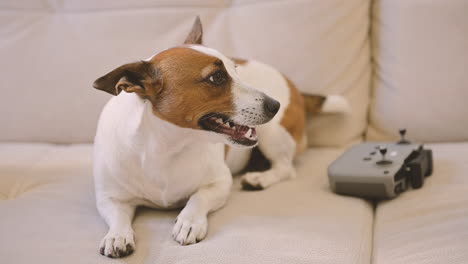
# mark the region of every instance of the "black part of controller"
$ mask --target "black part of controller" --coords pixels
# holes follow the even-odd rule
[[[433,169],[433,157],[432,150],[428,149],[424,149],[425,155],[426,156],[428,165],[427,168],[425,176],[427,177],[432,175]]]
[[[394,176],[394,181],[396,182],[401,180],[404,179],[408,178],[407,171],[404,169],[407,167],[403,166],[402,166]]]
[[[418,189],[422,187],[424,183],[424,178],[421,167],[419,164],[413,163],[405,167],[408,169],[409,173],[409,177],[408,179],[413,189]]]
[[[405,191],[406,191],[406,182],[403,180],[399,182],[396,182],[396,186],[395,184],[394,190],[395,194],[399,194]]]
[[[428,149],[424,149],[422,145],[416,150],[415,150],[406,158],[402,167],[395,176],[395,180],[406,178],[410,183],[413,189],[417,189],[422,187],[424,183],[424,178],[431,175],[433,168],[432,151]]]

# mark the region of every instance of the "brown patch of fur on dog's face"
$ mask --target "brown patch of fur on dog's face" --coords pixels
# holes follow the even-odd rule
[[[295,141],[297,147],[301,146],[302,140],[304,139],[305,127],[305,111],[304,102],[303,98],[301,94],[294,84],[288,78],[284,76],[287,81],[289,87],[290,93],[290,101],[285,111],[280,123],[284,128],[288,131]],[[297,149],[296,152],[298,153],[303,150]]]
[[[155,56],[149,61],[142,61],[123,65],[96,80],[93,86],[97,89],[116,95],[122,91],[135,93],[140,97],[151,101],[154,114],[162,119],[181,127],[199,129],[199,119],[208,113],[219,113],[231,118],[235,110],[231,88],[232,80],[225,68],[222,60],[187,47],[179,47],[164,51]],[[214,74],[224,80],[221,84],[210,82],[210,77]]]
[[[221,113],[227,116],[232,116],[234,109],[233,99],[231,89],[231,79],[220,59],[186,47],[180,47],[167,50],[160,53],[151,59],[151,63],[157,68],[161,75],[163,81],[163,85],[160,91],[156,94],[146,97],[152,102],[154,114],[163,119],[181,127],[199,129],[198,121],[203,116],[212,112]],[[219,71],[225,76],[226,80],[222,85],[215,85],[208,80],[210,76]]]

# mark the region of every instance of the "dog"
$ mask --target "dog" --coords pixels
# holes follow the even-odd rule
[[[131,225],[136,206],[146,206],[159,209],[183,208],[177,218],[172,231],[173,238],[182,245],[193,244],[205,238],[207,231],[207,215],[223,206],[228,198],[232,183],[232,175],[244,171],[248,164],[266,164],[262,170],[249,171],[241,177],[244,189],[263,189],[275,183],[296,176],[292,160],[307,147],[305,128],[306,110],[313,113],[328,112],[342,112],[347,107],[346,100],[339,96],[302,96],[291,82],[275,69],[259,62],[228,58],[216,50],[201,45],[203,32],[198,16],[190,33],[182,45],[161,52],[146,60],[123,65],[98,79],[93,84],[94,88],[113,94],[101,113],[95,138],[93,172],[95,180],[96,204],[100,214],[109,226],[109,230],[99,245],[100,254],[114,258],[131,254],[135,247],[134,232]],[[267,162],[254,162],[260,158]]]

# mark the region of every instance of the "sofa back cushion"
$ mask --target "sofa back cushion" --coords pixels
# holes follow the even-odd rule
[[[372,29],[373,41],[373,53],[375,64],[375,78],[370,116],[370,126],[367,139],[382,140],[394,139],[398,137],[398,128],[408,128],[408,138],[425,142],[460,141],[468,140],[468,2],[464,0],[441,1],[437,0],[414,1],[400,0],[379,0],[374,4]]]
[[[255,59],[271,64],[290,77],[302,91],[310,93],[337,93],[346,95],[355,109],[351,115],[344,117],[319,117],[311,119],[313,124],[309,127],[310,143],[317,145],[340,145],[361,137],[365,129],[370,77],[368,28],[369,22],[368,16],[369,0],[267,1],[236,0],[232,1],[202,0],[168,1],[127,0],[109,1],[73,0],[57,1],[19,0],[0,3],[0,63],[2,94],[0,98],[0,125],[0,141],[35,141],[65,143],[92,142],[99,114],[110,95],[92,88],[94,80],[122,64],[147,58],[159,51],[182,43],[190,29],[196,15],[200,15],[203,23],[205,44],[232,56]]]

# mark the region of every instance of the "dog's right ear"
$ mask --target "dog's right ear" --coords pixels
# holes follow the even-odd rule
[[[155,70],[151,64],[144,61],[132,63],[123,65],[96,80],[93,84],[93,88],[107,92],[113,95],[118,95],[122,90],[126,92],[134,92],[142,94],[149,88],[148,86],[153,85],[157,82],[157,75]]]
[[[184,44],[197,44],[201,45],[202,43],[203,31],[201,22],[199,16],[197,16],[192,27],[191,31],[184,42]]]

